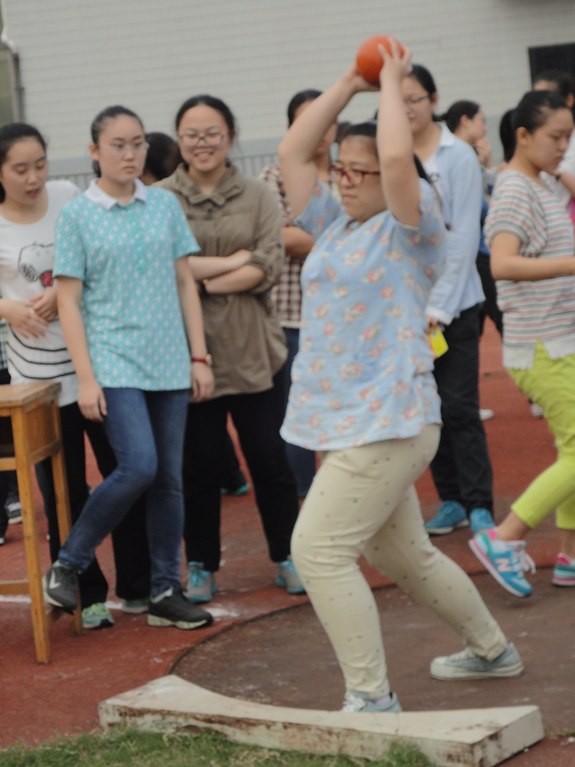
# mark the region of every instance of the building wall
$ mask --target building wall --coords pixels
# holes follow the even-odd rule
[[[240,123],[240,146],[247,155],[256,150],[271,150],[285,129],[285,106],[292,93],[304,87],[326,88],[350,63],[361,40],[375,33],[393,33],[413,49],[415,61],[426,64],[435,75],[443,108],[457,98],[471,98],[482,103],[492,126],[529,86],[528,47],[575,41],[575,2],[569,0],[318,0],[67,0],[1,0],[6,37],[20,55],[25,96],[26,119],[37,124],[49,137],[52,160],[86,158],[89,122],[99,109],[113,103],[123,103],[140,113],[148,129],[172,132],[172,118],[183,98],[207,91],[228,101]],[[359,96],[343,116],[347,119],[361,119],[373,113],[377,99],[373,93]]]

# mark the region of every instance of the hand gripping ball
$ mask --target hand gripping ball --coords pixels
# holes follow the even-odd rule
[[[368,38],[364,41],[359,48],[356,55],[356,66],[359,72],[366,81],[372,85],[378,85],[380,72],[383,65],[383,61],[377,46],[382,45],[389,52],[391,52],[391,40],[390,36],[384,35],[379,35]],[[403,54],[404,47],[399,42],[399,49]]]

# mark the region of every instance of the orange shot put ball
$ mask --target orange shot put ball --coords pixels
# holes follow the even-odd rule
[[[356,65],[357,69],[364,79],[372,85],[379,85],[379,80],[380,71],[383,66],[383,61],[378,46],[381,45],[389,52],[391,52],[391,37],[386,35],[379,35],[368,38],[364,41],[359,48],[356,55]],[[398,40],[400,52],[403,53],[404,48]]]

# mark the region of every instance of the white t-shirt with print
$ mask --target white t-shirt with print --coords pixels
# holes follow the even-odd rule
[[[26,302],[53,284],[54,238],[56,220],[62,207],[81,192],[69,181],[47,181],[48,207],[43,219],[31,224],[18,224],[0,216],[0,295],[5,299]],[[55,380],[61,383],[59,406],[65,406],[77,400],[77,382],[71,359],[65,344],[59,320],[54,320],[46,327],[44,336],[23,338],[9,327],[7,342],[8,369],[13,384]]]

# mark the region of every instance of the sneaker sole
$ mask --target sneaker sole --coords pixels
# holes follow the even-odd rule
[[[22,522],[22,516],[20,515],[18,516],[12,517],[8,517],[8,524],[18,524]]]
[[[446,527],[425,528],[429,535],[444,535],[449,534],[459,529],[463,529],[469,527],[469,521],[470,520],[466,519],[455,525]]]
[[[209,626],[213,620],[212,618],[192,622],[186,621],[175,621],[149,614],[147,620],[148,625],[154,627],[175,627],[184,630],[192,630],[203,627]]]
[[[520,598],[526,598],[532,595],[532,591],[525,593],[516,590],[502,578],[497,570],[493,565],[491,561],[485,554],[474,539],[468,541],[469,547],[476,557],[483,565],[492,577],[509,593]]]
[[[563,579],[559,577],[554,576],[552,579],[552,585],[565,588],[571,587],[575,587],[575,580],[571,579]]]
[[[515,664],[498,669],[483,672],[477,671],[468,671],[454,667],[436,666],[432,663],[430,669],[430,674],[432,678],[440,681],[463,680],[469,680],[491,678],[499,678],[516,677],[522,675],[524,671],[524,664],[518,660]]]
[[[109,621],[107,618],[97,624],[93,625],[88,625],[83,622],[82,626],[84,630],[98,630],[102,629],[111,628],[114,626],[114,623]]]

